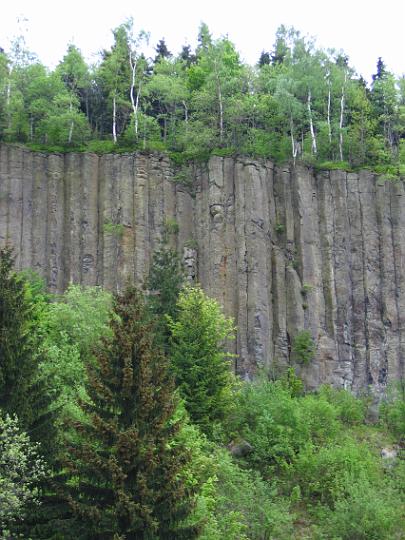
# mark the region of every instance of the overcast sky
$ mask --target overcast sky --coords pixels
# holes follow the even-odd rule
[[[334,2],[326,0],[281,0],[273,1],[249,0],[241,2],[222,0],[113,0],[103,5],[101,0],[3,0],[0,17],[0,46],[7,49],[10,38],[19,33],[17,19],[21,14],[27,18],[27,42],[29,49],[37,54],[42,62],[52,68],[62,59],[68,43],[73,41],[82,51],[88,60],[95,61],[97,51],[111,46],[111,30],[132,15],[136,31],[143,29],[150,32],[152,46],[163,36],[171,52],[177,52],[185,42],[194,46],[200,21],[206,22],[215,38],[225,34],[235,43],[243,59],[252,64],[256,62],[262,50],[270,50],[274,42],[275,31],[280,24],[291,25],[306,35],[316,36],[319,46],[342,49],[349,55],[351,64],[369,81],[375,70],[377,58],[381,56],[390,70],[399,75],[405,74],[405,0],[386,0],[379,2],[372,0],[338,0]]]

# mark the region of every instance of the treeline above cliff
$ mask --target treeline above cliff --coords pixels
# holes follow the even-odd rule
[[[226,154],[235,152],[272,158],[277,161],[303,159],[310,163],[338,162],[342,166],[371,166],[378,171],[395,175],[405,171],[405,78],[396,79],[379,58],[371,86],[358,76],[342,52],[321,50],[311,41],[292,28],[279,27],[271,52],[263,52],[255,67],[244,64],[234,46],[227,38],[213,39],[206,24],[200,26],[197,49],[185,45],[178,55],[172,55],[162,39],[157,46],[155,59],[146,58],[144,53],[147,36],[144,32],[136,33],[130,20],[113,30],[114,42],[110,50],[103,50],[95,66],[87,65],[79,49],[70,43],[62,62],[51,72],[25,48],[23,38],[16,39],[9,52],[0,51],[0,138],[5,141],[26,143],[50,150],[86,149],[92,151],[118,151],[122,149],[144,149],[167,150],[184,159],[203,156],[213,152]]]

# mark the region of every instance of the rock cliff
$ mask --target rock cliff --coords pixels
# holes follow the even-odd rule
[[[165,230],[172,230],[171,240],[182,256],[190,279],[200,282],[208,294],[218,298],[227,314],[234,317],[238,330],[234,346],[236,371],[249,379],[261,365],[279,369],[291,362],[291,348],[295,336],[305,328],[310,331],[317,345],[316,358],[307,366],[297,366],[310,388],[326,382],[358,392],[371,385],[379,394],[388,382],[404,376],[405,334],[405,195],[403,182],[386,182],[366,170],[358,174],[335,171],[316,173],[302,165],[292,169],[275,167],[270,161],[213,157],[208,164],[193,166],[182,184],[176,181],[175,173],[167,156],[132,154],[98,156],[93,154],[46,155],[3,144],[0,148],[0,244],[10,241],[15,247],[17,269],[31,267],[46,278],[51,291],[61,291],[71,282],[103,286],[115,290],[123,286],[128,277],[140,283],[147,274],[152,254]]]

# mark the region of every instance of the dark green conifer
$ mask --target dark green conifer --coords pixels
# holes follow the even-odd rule
[[[175,319],[177,308],[177,302],[180,291],[184,283],[184,273],[181,267],[180,261],[176,251],[163,244],[154,252],[150,271],[146,285],[149,291],[148,302],[148,306],[153,316],[156,317],[156,327],[157,333],[165,350],[167,350],[169,334],[167,318]]]
[[[38,339],[35,332],[33,305],[27,300],[26,285],[24,278],[13,271],[14,262],[11,248],[6,247],[0,250],[0,409],[5,413],[16,415],[23,430],[27,432],[31,440],[42,443],[41,451],[46,457],[50,457],[55,433],[53,425],[53,416],[50,410],[50,400],[44,382],[39,375],[39,368]]]
[[[173,382],[169,374],[167,361],[154,342],[152,324],[145,319],[145,310],[141,296],[134,288],[130,288],[116,299],[111,323],[113,338],[97,354],[97,365],[89,369],[88,393],[91,402],[81,404],[87,420],[75,424],[79,442],[71,447],[65,463],[71,487],[67,497],[76,519],[77,537],[92,539],[165,539],[196,538],[199,526],[186,526],[183,521],[193,512],[195,495],[184,477],[184,468],[190,459],[188,452],[176,438],[182,423],[175,419],[177,404]]]

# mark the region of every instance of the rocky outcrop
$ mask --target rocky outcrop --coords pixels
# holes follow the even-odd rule
[[[188,171],[188,182],[177,183],[171,162],[163,155],[130,154],[97,156],[93,154],[45,155],[14,146],[0,145],[0,244],[10,241],[15,247],[17,269],[31,267],[45,277],[52,292],[63,291],[70,282],[104,286],[117,291],[129,278],[141,283],[148,271],[152,254],[163,234],[168,234],[184,261],[189,281],[197,281],[223,305],[226,314],[234,317],[238,328],[234,346],[236,371],[248,379],[262,366],[278,371],[295,360],[292,352],[295,336],[304,329],[310,331],[316,344],[316,358],[306,366],[296,365],[309,388],[326,382],[358,392],[370,386],[379,394],[388,382],[404,376],[405,335],[403,330],[405,313],[405,198],[403,182],[388,182],[365,170],[358,174],[334,171],[316,173],[305,167],[277,168],[269,161],[213,157],[208,164],[195,166]]]

